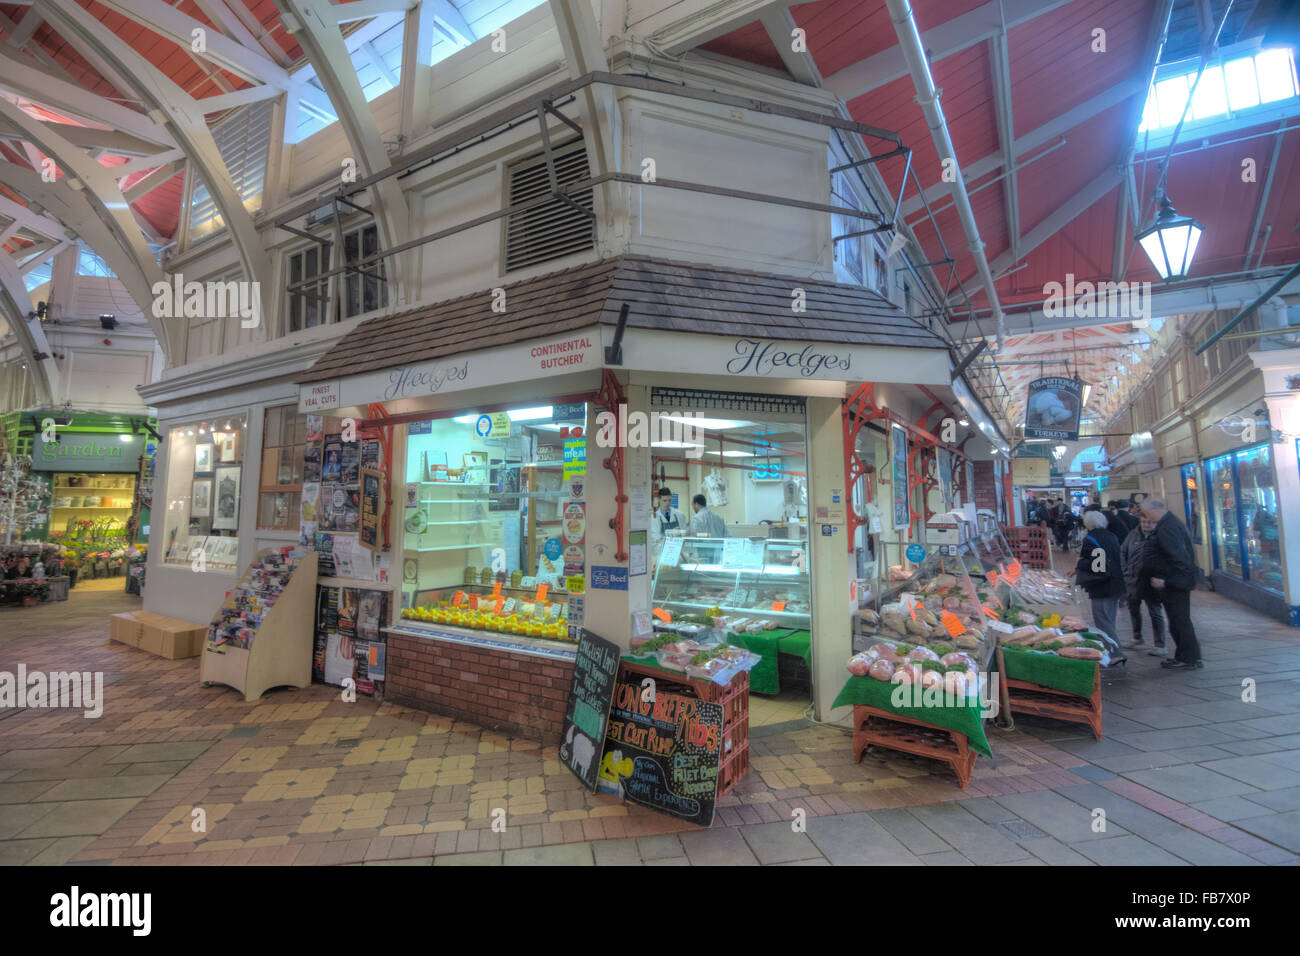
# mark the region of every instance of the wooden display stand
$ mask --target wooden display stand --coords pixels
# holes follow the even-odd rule
[[[281,686],[306,688],[311,685],[316,586],[317,552],[309,551],[296,565],[287,584],[261,622],[248,648],[226,646],[219,652],[205,648],[201,660],[201,682],[205,685],[219,683],[243,692],[247,702],[257,701],[268,689]],[[255,562],[266,552],[258,552]]]
[[[684,674],[673,674],[658,667],[623,660],[620,664],[619,679],[637,684],[642,677],[651,677],[657,684],[668,684],[671,692],[719,704],[723,707],[723,747],[719,764],[717,797],[722,798],[749,772],[748,700],[749,694],[749,676],[747,671],[741,671],[725,686],[706,680],[689,678]]]
[[[855,761],[860,763],[868,748],[873,745],[914,754],[948,763],[957,775],[960,787],[964,790],[968,787],[977,755],[969,746],[967,735],[866,705],[854,705],[854,726],[853,749]]]
[[[997,650],[998,668],[1005,691],[1009,727],[1013,727],[1009,714],[1017,712],[1031,714],[1064,721],[1084,723],[1090,727],[1096,740],[1102,740],[1102,707],[1100,687],[1100,666],[1095,666],[1093,686],[1090,696],[1085,697],[1023,680],[1007,678],[1002,648]]]

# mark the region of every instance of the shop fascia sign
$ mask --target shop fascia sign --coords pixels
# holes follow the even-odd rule
[[[946,350],[895,346],[857,346],[835,343],[782,340],[745,336],[724,336],[629,328],[624,337],[625,368],[743,378],[838,381],[900,381],[899,375],[905,371],[907,380],[927,384],[950,384],[951,363]]]
[[[458,391],[497,386],[507,383],[536,380],[556,375],[599,370],[603,365],[603,348],[599,329],[594,328],[551,338],[460,355],[424,363],[405,365],[324,383],[308,383],[300,386],[299,408],[305,412],[304,403],[311,399],[314,389],[325,387],[324,397],[332,404],[319,407],[342,408],[428,397]]]
[[[109,472],[133,472],[137,471],[142,442],[137,436],[128,436],[130,441],[123,441],[120,435],[108,433],[59,433],[54,442],[36,441],[33,448],[33,470],[65,472],[86,471]]]

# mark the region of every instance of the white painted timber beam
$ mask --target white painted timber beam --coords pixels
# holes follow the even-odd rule
[[[627,13],[628,30],[636,36],[650,40],[656,48],[670,55],[678,55],[754,21],[760,20],[765,13],[788,5],[786,0],[680,0],[630,0]]]
[[[20,195],[37,196],[38,187],[59,186],[59,192],[40,188],[42,206],[53,210],[59,194],[65,192],[80,196],[94,211],[93,215],[76,217],[80,220],[73,228],[105,257],[108,253],[105,249],[120,248],[132,261],[127,276],[133,272],[145,277],[145,282],[129,290],[137,302],[152,302],[152,284],[165,279],[150,250],[111,171],[53,133],[13,104],[0,98],[0,114],[20,126],[30,124],[29,136],[67,174],[62,182],[45,185],[38,174],[21,167],[6,163],[4,175],[7,182],[25,180],[25,185],[17,190]],[[169,345],[175,341],[170,335],[170,326],[164,321],[157,321],[155,330],[164,352],[170,356]],[[114,267],[120,277],[124,274]]]
[[[54,404],[59,384],[58,369],[38,321],[28,317],[32,310],[32,301],[17,267],[7,253],[0,252],[0,312],[13,332],[28,368],[40,403],[50,405]],[[35,357],[39,351],[51,356],[38,362]]]
[[[797,82],[810,86],[819,87],[823,86],[823,78],[811,54],[806,49],[799,51],[794,50],[794,33],[797,25],[788,7],[781,6],[765,11],[760,19],[763,26],[788,72]]]
[[[71,240],[65,238],[61,241],[49,243],[45,248],[25,259],[19,268],[20,273],[25,276],[37,267],[43,264],[73,244]]]
[[[158,143],[113,130],[108,130],[65,124],[46,124],[53,126],[54,130],[74,145],[84,149],[104,149],[117,155],[128,156],[141,156],[153,154],[159,151]],[[15,135],[13,128],[6,124],[0,123],[0,137]]]
[[[432,125],[432,61],[435,21],[432,4],[420,3],[406,13],[403,34],[401,101],[401,131],[405,143],[409,143]]]
[[[129,204],[133,204],[145,195],[169,181],[186,167],[184,159],[164,164],[124,190],[124,197]]]
[[[931,64],[990,39],[1002,32],[1005,17],[1005,28],[1009,30],[1067,5],[1071,0],[994,0],[922,33],[921,38]],[[900,47],[893,46],[881,52],[858,61],[828,76],[825,81],[826,88],[848,101],[883,85],[908,75],[909,70]]]
[[[990,40],[990,58],[999,142],[1007,174],[1002,183],[1011,259],[1019,259],[1020,221],[1017,174],[1015,170],[1017,155],[1015,150],[1014,119],[1010,73],[1010,57],[1006,33],[1001,32]]]
[[[391,164],[373,115],[369,108],[342,35],[331,17],[332,7],[320,0],[275,0],[283,16],[298,26],[295,36],[310,61],[338,116],[356,160],[359,176],[370,176],[384,171]],[[381,250],[392,248],[411,239],[409,210],[398,180],[391,176],[381,180],[371,188],[371,206],[379,233]],[[413,300],[416,292],[412,263],[415,256],[402,256],[399,261],[385,260],[385,270],[395,283],[397,303]]]
[[[108,167],[116,179],[120,180],[131,175],[160,167],[172,162],[183,158],[184,153],[178,148],[144,157],[138,157],[118,166]]]
[[[1014,141],[1013,151],[1016,156],[1023,157],[1065,135],[1081,124],[1135,96],[1144,95],[1147,90],[1142,79],[1132,79],[1111,87],[1081,104],[1057,116]],[[1007,165],[1006,156],[1002,152],[991,154],[964,166],[960,170],[968,185],[974,185],[974,181]],[[951,186],[942,182],[924,189],[926,200],[932,204],[949,193]],[[924,208],[920,197],[913,196],[903,202],[902,214],[908,217]]]
[[[449,0],[422,0],[421,5],[429,8],[434,19],[441,29],[459,44],[462,48],[471,44],[479,38],[456,6]]]
[[[268,302],[273,301],[270,264],[248,211],[239,195],[196,101],[181,90],[146,59],[118,37],[104,31],[101,24],[74,0],[41,0],[46,19],[58,28],[62,36],[75,46],[95,49],[134,78],[136,90],[153,112],[165,120],[173,137],[190,164],[203,178],[225,223],[247,278],[261,284],[261,316],[269,316]],[[141,238],[140,227],[135,221],[115,181],[110,180],[112,205],[121,202],[121,208],[112,210],[130,220],[135,242]],[[180,338],[163,339],[159,340],[168,358],[174,357],[168,346],[179,346]],[[141,242],[149,264],[155,264],[152,255]],[[112,173],[95,162],[95,170]],[[81,177],[90,185],[90,177]]]
[[[337,5],[330,8],[330,14],[335,25],[366,19],[388,13],[404,14],[421,0],[352,0],[352,2]]]
[[[36,213],[27,206],[0,195],[0,213],[9,218],[21,228],[25,228],[57,240],[66,237],[68,231],[65,225],[50,215]]]
[[[279,66],[287,68],[293,64],[290,57],[240,0],[232,0],[233,6],[222,0],[193,0],[202,13],[225,34],[236,42],[250,49],[260,48],[274,59]]]
[[[1123,177],[1118,169],[1110,168],[1069,198],[1025,235],[1019,249],[1020,257],[1014,257],[1008,252],[998,257],[991,267],[995,275],[1000,275],[1014,266],[1023,257],[1055,235],[1063,228],[1121,184]]]
[[[7,42],[20,49],[24,48],[31,39],[35,32],[43,22],[42,18],[37,11],[29,8],[15,30],[11,32]]]
[[[200,110],[206,115],[227,110],[274,98],[284,92],[274,86],[259,85],[195,100]]]
[[[93,122],[109,124],[114,128],[164,146],[174,145],[165,129],[143,114],[97,95],[74,83],[48,74],[10,57],[0,57],[0,85],[37,103],[49,105],[61,111]]]
[[[318,95],[308,86],[301,84],[261,49],[250,49],[204,23],[159,0],[101,0],[104,6],[189,50],[193,41],[193,30],[202,29],[206,49],[200,55],[210,62],[250,82],[270,85],[300,96],[319,108],[328,109],[325,97]],[[57,0],[37,0],[43,7]]]

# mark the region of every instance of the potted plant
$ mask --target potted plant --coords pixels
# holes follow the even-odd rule
[[[43,581],[23,580],[17,583],[17,594],[23,607],[31,607],[48,598],[50,591],[49,585]]]

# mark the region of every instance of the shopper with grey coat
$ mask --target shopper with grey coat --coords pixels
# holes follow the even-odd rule
[[[1127,591],[1127,603],[1132,623],[1133,639],[1127,648],[1132,649],[1140,648],[1144,643],[1142,633],[1142,607],[1145,602],[1150,617],[1155,647],[1148,654],[1158,657],[1166,657],[1164,611],[1155,596],[1145,585],[1141,578],[1145,544],[1147,535],[1155,532],[1144,532],[1140,527],[1136,527],[1124,537],[1121,546],[1121,564]]]

